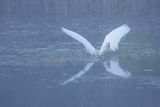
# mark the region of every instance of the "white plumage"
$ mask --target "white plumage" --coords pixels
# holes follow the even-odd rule
[[[88,52],[92,55],[100,56],[104,54],[104,52],[105,54],[108,48],[109,48],[113,51],[114,51],[118,50],[118,46],[121,39],[123,37],[130,31],[130,27],[129,29],[128,25],[125,24],[112,31],[107,35],[106,36],[102,45],[101,49],[98,52],[90,43],[90,42],[79,34],[67,29],[62,27],[62,29],[61,27],[62,31],[71,37],[77,40],[83,44]]]
[[[119,27],[116,29],[112,31],[107,35],[106,36],[103,43],[101,48],[100,51],[101,53],[106,50],[106,46],[104,46],[108,43],[110,43],[110,49],[113,51],[118,50],[118,46],[122,37],[123,37],[130,31],[130,27],[129,29],[128,25],[125,24],[123,25],[120,27]]]
[[[82,43],[85,47],[88,52],[93,55],[94,54],[96,50],[95,49],[90,43],[90,42],[79,34],[77,33],[62,27],[63,28],[61,28],[63,32],[75,39]]]

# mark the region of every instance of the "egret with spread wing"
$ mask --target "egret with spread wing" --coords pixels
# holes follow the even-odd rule
[[[123,37],[130,31],[130,27],[129,29],[128,25],[125,24],[112,31],[107,35],[106,36],[100,50],[99,51],[94,48],[88,40],[83,37],[79,34],[67,29],[62,27],[62,29],[61,27],[62,31],[71,37],[82,43],[85,47],[88,52],[92,55],[97,56],[102,56],[107,53],[107,49],[108,51],[109,49],[113,51],[114,51],[118,50],[118,46],[121,39]]]

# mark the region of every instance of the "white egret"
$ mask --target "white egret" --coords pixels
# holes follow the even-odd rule
[[[96,50],[87,39],[86,39],[79,34],[77,33],[62,27],[62,29],[61,27],[62,31],[71,37],[77,40],[83,44],[88,52],[92,55],[100,57],[104,57],[102,56],[107,53],[107,49],[108,51],[109,49],[113,51],[114,51],[118,50],[118,46],[121,39],[123,37],[130,31],[130,29],[128,25],[125,24],[117,28],[112,31],[107,35],[106,36],[102,45],[100,49],[101,50]]]

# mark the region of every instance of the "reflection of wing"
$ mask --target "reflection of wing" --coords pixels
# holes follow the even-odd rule
[[[119,65],[118,60],[114,61],[115,60],[111,60],[110,63],[110,67],[108,67],[108,65],[105,61],[103,64],[106,70],[111,73],[113,74],[121,77],[126,78],[130,77],[132,75],[128,72],[123,70]]]
[[[62,85],[64,85],[80,77],[86,73],[93,65],[95,63],[88,63],[84,68],[84,69],[70,78],[61,84]]]
[[[123,25],[118,28],[112,31],[105,37],[104,41],[100,50],[100,53],[102,53],[107,50],[107,44],[110,43],[110,48],[113,52],[114,51],[118,49],[118,45],[122,37],[126,35],[130,30],[131,29],[127,26],[129,25]]]
[[[67,29],[62,27],[62,29],[61,27],[62,31],[71,37],[77,40],[83,44],[89,53],[93,55],[94,53],[95,55],[95,49],[90,43],[90,42],[79,34]]]

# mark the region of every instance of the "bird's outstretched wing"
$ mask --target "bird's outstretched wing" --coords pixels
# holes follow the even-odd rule
[[[83,70],[82,70],[76,74],[74,75],[70,78],[62,83],[60,84],[63,85],[64,85],[72,81],[73,81],[78,78],[85,74],[93,65],[95,63],[92,62],[90,63],[89,63],[85,66]]]
[[[127,71],[124,71],[119,65],[118,60],[110,60],[110,64],[108,68],[108,63],[107,62],[103,62],[103,64],[106,70],[111,73],[118,76],[123,78],[127,78],[131,76],[131,73]]]
[[[62,31],[71,37],[77,40],[82,43],[90,54],[94,55],[95,53],[95,49],[90,43],[90,42],[79,34],[77,33],[62,27],[62,29],[61,27]]]
[[[117,50],[118,48],[119,43],[122,37],[123,37],[130,31],[130,27],[129,29],[128,25],[125,24],[112,31],[107,35],[106,36],[102,45],[101,50],[100,48],[100,53],[102,53],[107,50],[107,43],[110,43],[110,49],[113,51]]]

